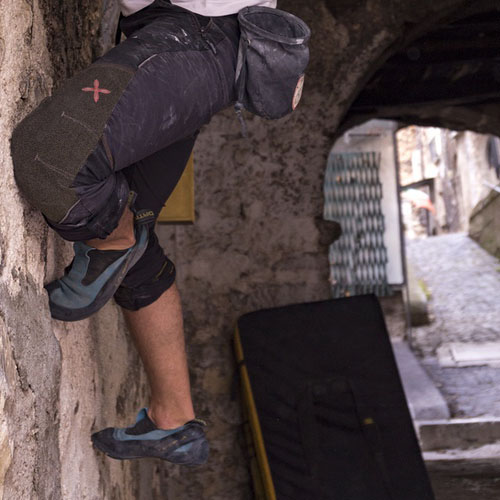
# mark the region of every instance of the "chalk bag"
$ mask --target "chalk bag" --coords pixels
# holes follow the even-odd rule
[[[301,98],[304,81],[304,73],[309,60],[309,50],[307,44],[310,37],[310,29],[301,19],[285,11],[264,7],[248,7],[241,10],[238,15],[241,34],[236,73],[237,102],[235,108],[240,117],[242,108],[267,119],[275,119],[280,118],[293,111],[297,106]]]

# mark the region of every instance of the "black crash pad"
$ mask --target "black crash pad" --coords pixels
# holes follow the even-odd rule
[[[242,371],[246,412],[252,425],[253,445],[264,459],[259,464],[262,476],[271,474],[264,494],[268,500],[434,500],[433,495],[411,420],[381,309],[375,296],[368,295],[262,310],[244,315],[239,319],[236,340],[236,349]]]

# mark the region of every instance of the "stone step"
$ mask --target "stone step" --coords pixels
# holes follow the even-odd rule
[[[439,421],[434,420],[430,421],[417,421],[415,424],[421,445],[422,450],[425,452],[429,451],[466,450],[478,449],[484,446],[495,446],[498,453],[498,442],[500,442],[500,418],[494,417],[476,417],[478,418],[456,419],[451,419]]]
[[[461,342],[452,342],[441,345],[437,351],[438,360],[440,365],[444,367],[460,367],[488,365],[494,367],[500,367],[500,342],[465,343]]]
[[[392,344],[396,360],[411,414],[413,419],[418,421],[441,420],[445,420],[450,418],[449,410],[446,402],[438,389],[422,367],[406,342],[401,340],[393,340]]]

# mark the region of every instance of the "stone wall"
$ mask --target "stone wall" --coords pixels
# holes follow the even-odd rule
[[[491,254],[500,259],[500,218],[498,214],[500,213],[500,193],[496,191],[491,190],[489,195],[479,203],[473,210],[470,220],[469,234],[471,238],[478,242],[481,246]]]
[[[90,1],[70,1],[2,0],[0,15],[0,344],[0,492],[5,499],[112,499],[149,498],[159,491],[158,478],[152,462],[129,464],[106,460],[92,449],[89,437],[92,431],[115,422],[125,424],[146,399],[145,381],[136,355],[130,345],[118,308],[111,304],[92,319],[71,324],[50,320],[43,284],[61,273],[71,258],[71,247],[47,229],[40,214],[30,209],[18,192],[13,178],[9,139],[13,127],[50,92],[54,84],[85,65],[108,44],[110,30],[101,36],[99,25],[105,3]]]
[[[454,139],[455,143],[456,166],[458,173],[461,198],[461,228],[466,231],[469,230],[470,218],[476,206],[489,195],[492,189],[485,184],[493,185],[497,185],[499,181],[494,170],[490,164],[487,153],[487,144],[489,136],[468,131],[456,134]]]
[[[482,200],[486,198],[498,180],[495,170],[490,163],[487,152],[487,144],[490,136],[470,131],[461,132],[431,127],[410,126],[400,130],[397,135],[401,182],[402,186],[427,179],[434,179],[434,190],[435,194],[434,205],[436,212],[431,224],[434,232],[438,234],[448,232],[468,231],[470,218],[474,208]],[[415,209],[413,216],[408,218],[410,223],[409,234],[425,235],[425,230]]]

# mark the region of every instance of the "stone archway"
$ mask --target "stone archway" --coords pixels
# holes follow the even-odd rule
[[[401,123],[412,123],[426,126],[430,125],[458,130],[468,129],[481,133],[491,133],[496,135],[500,134],[500,123],[498,116],[500,109],[500,63],[497,56],[500,48],[497,35],[500,24],[500,6],[487,2],[476,2],[444,14],[431,24],[427,23],[415,27],[392,51],[379,67],[372,73],[363,88],[356,96],[340,124],[339,133],[373,117],[393,119]]]

